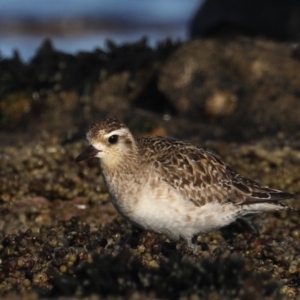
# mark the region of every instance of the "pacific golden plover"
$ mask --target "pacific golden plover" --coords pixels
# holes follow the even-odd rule
[[[99,158],[103,176],[114,206],[123,217],[136,225],[145,229],[165,234],[172,239],[185,238],[190,246],[192,246],[192,237],[197,234],[216,230],[231,223],[244,215],[285,209],[290,208],[279,201],[286,199],[293,198],[293,194],[274,189],[239,175],[217,157],[209,152],[185,142],[166,137],[144,137],[135,139],[128,128],[121,122],[115,119],[104,119],[91,125],[87,133],[87,138],[90,145],[85,151],[76,158],[77,162],[93,157]]]

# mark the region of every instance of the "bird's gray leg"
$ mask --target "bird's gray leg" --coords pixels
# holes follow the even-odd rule
[[[195,234],[193,237],[189,238],[187,238],[188,247],[192,249],[194,254],[196,253],[198,249],[197,241],[197,237]]]
[[[259,236],[259,231],[257,227],[253,224],[250,218],[251,216],[248,217],[248,219],[246,215],[246,217],[242,217],[237,219],[236,221],[240,223],[243,228],[244,226],[245,231],[248,232],[254,236],[257,237]]]

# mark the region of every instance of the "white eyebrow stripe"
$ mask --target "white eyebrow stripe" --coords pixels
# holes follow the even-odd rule
[[[120,128],[122,129],[119,129],[112,131],[109,133],[104,135],[105,139],[107,137],[109,137],[113,135],[121,135],[121,136],[125,134],[128,134],[128,129],[124,128]]]

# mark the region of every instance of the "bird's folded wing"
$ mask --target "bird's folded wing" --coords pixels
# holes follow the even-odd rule
[[[157,157],[157,159],[154,163],[154,167],[162,177],[162,179],[173,187],[182,195],[184,199],[192,201],[197,206],[202,206],[209,202],[218,201],[222,203],[228,202],[231,192],[231,180],[229,175],[226,171],[226,165],[219,159],[208,152],[190,145],[185,145],[185,148],[181,145],[180,149],[172,149],[172,155],[167,160],[165,155]]]
[[[231,202],[240,205],[246,205],[265,202],[274,202],[295,197],[292,194],[273,189],[252,180],[246,178],[236,173],[222,161],[214,155],[202,149],[196,148],[192,145],[186,144],[183,148],[182,144],[180,149],[172,149],[172,154],[167,160],[165,155],[158,156],[156,161],[154,162],[154,166],[161,175],[163,180],[175,188],[182,195],[184,199],[192,201],[197,206],[201,206],[209,202],[217,201],[221,203]]]

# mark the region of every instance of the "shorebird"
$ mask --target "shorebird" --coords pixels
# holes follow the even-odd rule
[[[219,229],[248,214],[267,212],[290,208],[279,201],[295,197],[290,193],[273,189],[238,174],[216,156],[209,152],[192,144],[168,137],[154,136],[135,138],[125,124],[115,119],[104,119],[91,125],[87,133],[87,139],[90,145],[85,151],[76,158],[77,162],[93,157],[99,158],[103,177],[115,208],[123,217],[141,228],[165,234],[175,240],[185,238],[189,246],[195,250],[196,245],[192,244],[192,238],[196,235]]]

